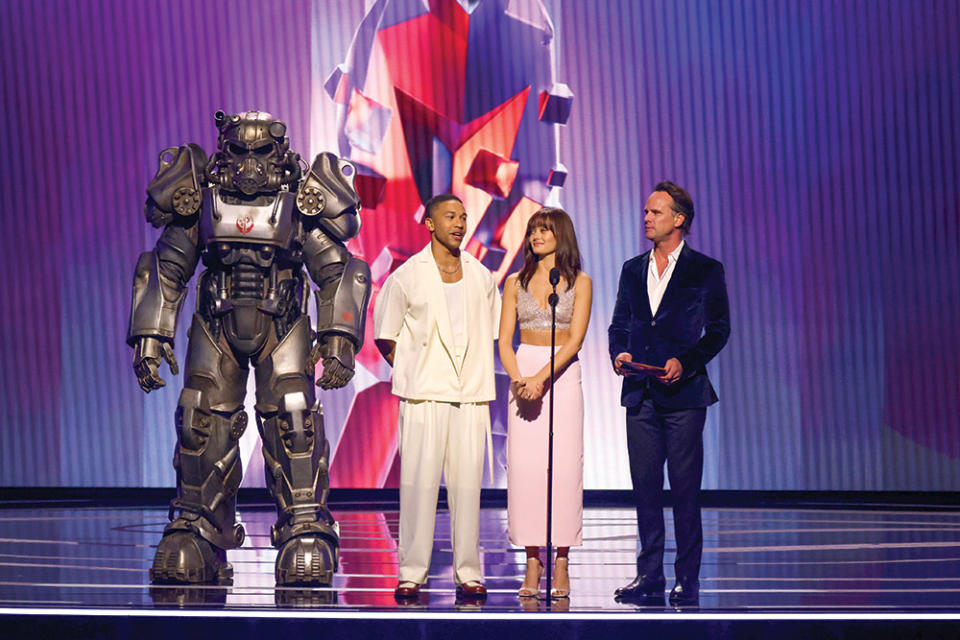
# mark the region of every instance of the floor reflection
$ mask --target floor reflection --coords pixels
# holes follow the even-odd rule
[[[546,585],[541,582],[541,598],[518,598],[516,592],[523,578],[524,552],[508,544],[505,511],[485,508],[481,515],[481,546],[488,597],[484,600],[457,599],[452,570],[448,513],[439,513],[430,577],[418,600],[397,603],[392,592],[396,584],[397,511],[364,509],[356,504],[335,512],[341,527],[340,569],[329,589],[285,589],[274,586],[275,551],[268,543],[273,510],[250,508],[241,511],[249,535],[243,547],[228,554],[234,569],[234,583],[227,587],[149,586],[148,571],[156,544],[167,521],[165,508],[48,508],[40,507],[0,509],[0,604],[7,606],[113,607],[167,609],[337,609],[383,611],[574,612],[637,612],[674,611],[664,596],[615,601],[613,591],[633,579],[636,548],[634,513],[630,508],[585,509],[583,546],[571,551],[571,597],[546,602]],[[960,611],[960,511],[930,511],[743,509],[713,509],[704,511],[705,548],[698,611]],[[667,590],[672,586],[672,549],[667,548]],[[672,532],[668,529],[668,547],[672,547]]]

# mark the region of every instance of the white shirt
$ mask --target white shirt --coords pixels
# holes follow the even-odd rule
[[[457,357],[455,332],[441,276],[428,244],[424,249],[412,256],[388,277],[375,300],[374,310],[375,338],[396,342],[392,389],[394,394],[408,400],[429,400],[447,402],[489,402],[496,398],[494,370],[494,343],[499,329],[500,295],[492,274],[475,258],[465,251],[461,253],[465,341],[461,358]]]
[[[650,306],[652,316],[656,316],[656,314],[670,280],[682,248],[684,247],[685,241],[681,240],[680,244],[668,256],[667,266],[662,275],[658,273],[654,251],[650,252],[647,282],[647,290]]]
[[[465,350],[467,340],[466,333],[466,307],[465,309],[463,278],[454,283],[443,282],[450,319],[450,324],[453,331],[453,344],[457,359],[462,358]]]

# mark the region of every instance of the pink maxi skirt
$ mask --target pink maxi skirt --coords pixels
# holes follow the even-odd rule
[[[546,504],[549,397],[554,390],[554,434],[552,543],[556,548],[582,545],[583,439],[583,400],[580,362],[574,359],[560,374],[552,391],[548,390],[540,399],[533,401],[518,399],[511,391],[508,406],[507,451],[508,528],[510,541],[517,546],[546,546]],[[533,376],[549,361],[550,347],[520,344],[516,355],[521,376]]]

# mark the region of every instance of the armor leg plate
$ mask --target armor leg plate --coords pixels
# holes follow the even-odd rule
[[[301,316],[277,347],[257,364],[257,416],[263,447],[267,486],[277,505],[278,519],[271,532],[272,543],[279,549],[276,566],[276,580],[279,585],[329,585],[338,564],[339,537],[337,524],[326,507],[328,488],[328,444],[325,437],[322,416],[315,398],[311,372],[307,372],[310,347],[310,335],[307,317]]]
[[[244,372],[233,358],[219,349],[199,318],[195,316],[188,353],[186,386],[181,393],[176,415],[178,442],[174,457],[174,466],[177,473],[177,495],[170,507],[171,520],[158,547],[150,579],[157,584],[227,582],[232,575],[232,569],[226,561],[225,550],[241,546],[245,536],[244,529],[236,520],[236,495],[242,479],[242,468],[239,452],[239,440],[247,425],[247,416],[242,410]]]

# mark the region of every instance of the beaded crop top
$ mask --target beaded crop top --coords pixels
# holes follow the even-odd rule
[[[517,313],[521,330],[550,330],[552,313],[549,306],[545,309],[541,308],[534,296],[524,286],[518,286],[517,303]],[[559,300],[556,309],[556,329],[569,329],[573,313],[575,294],[575,288],[569,287],[564,291],[558,294]]]

